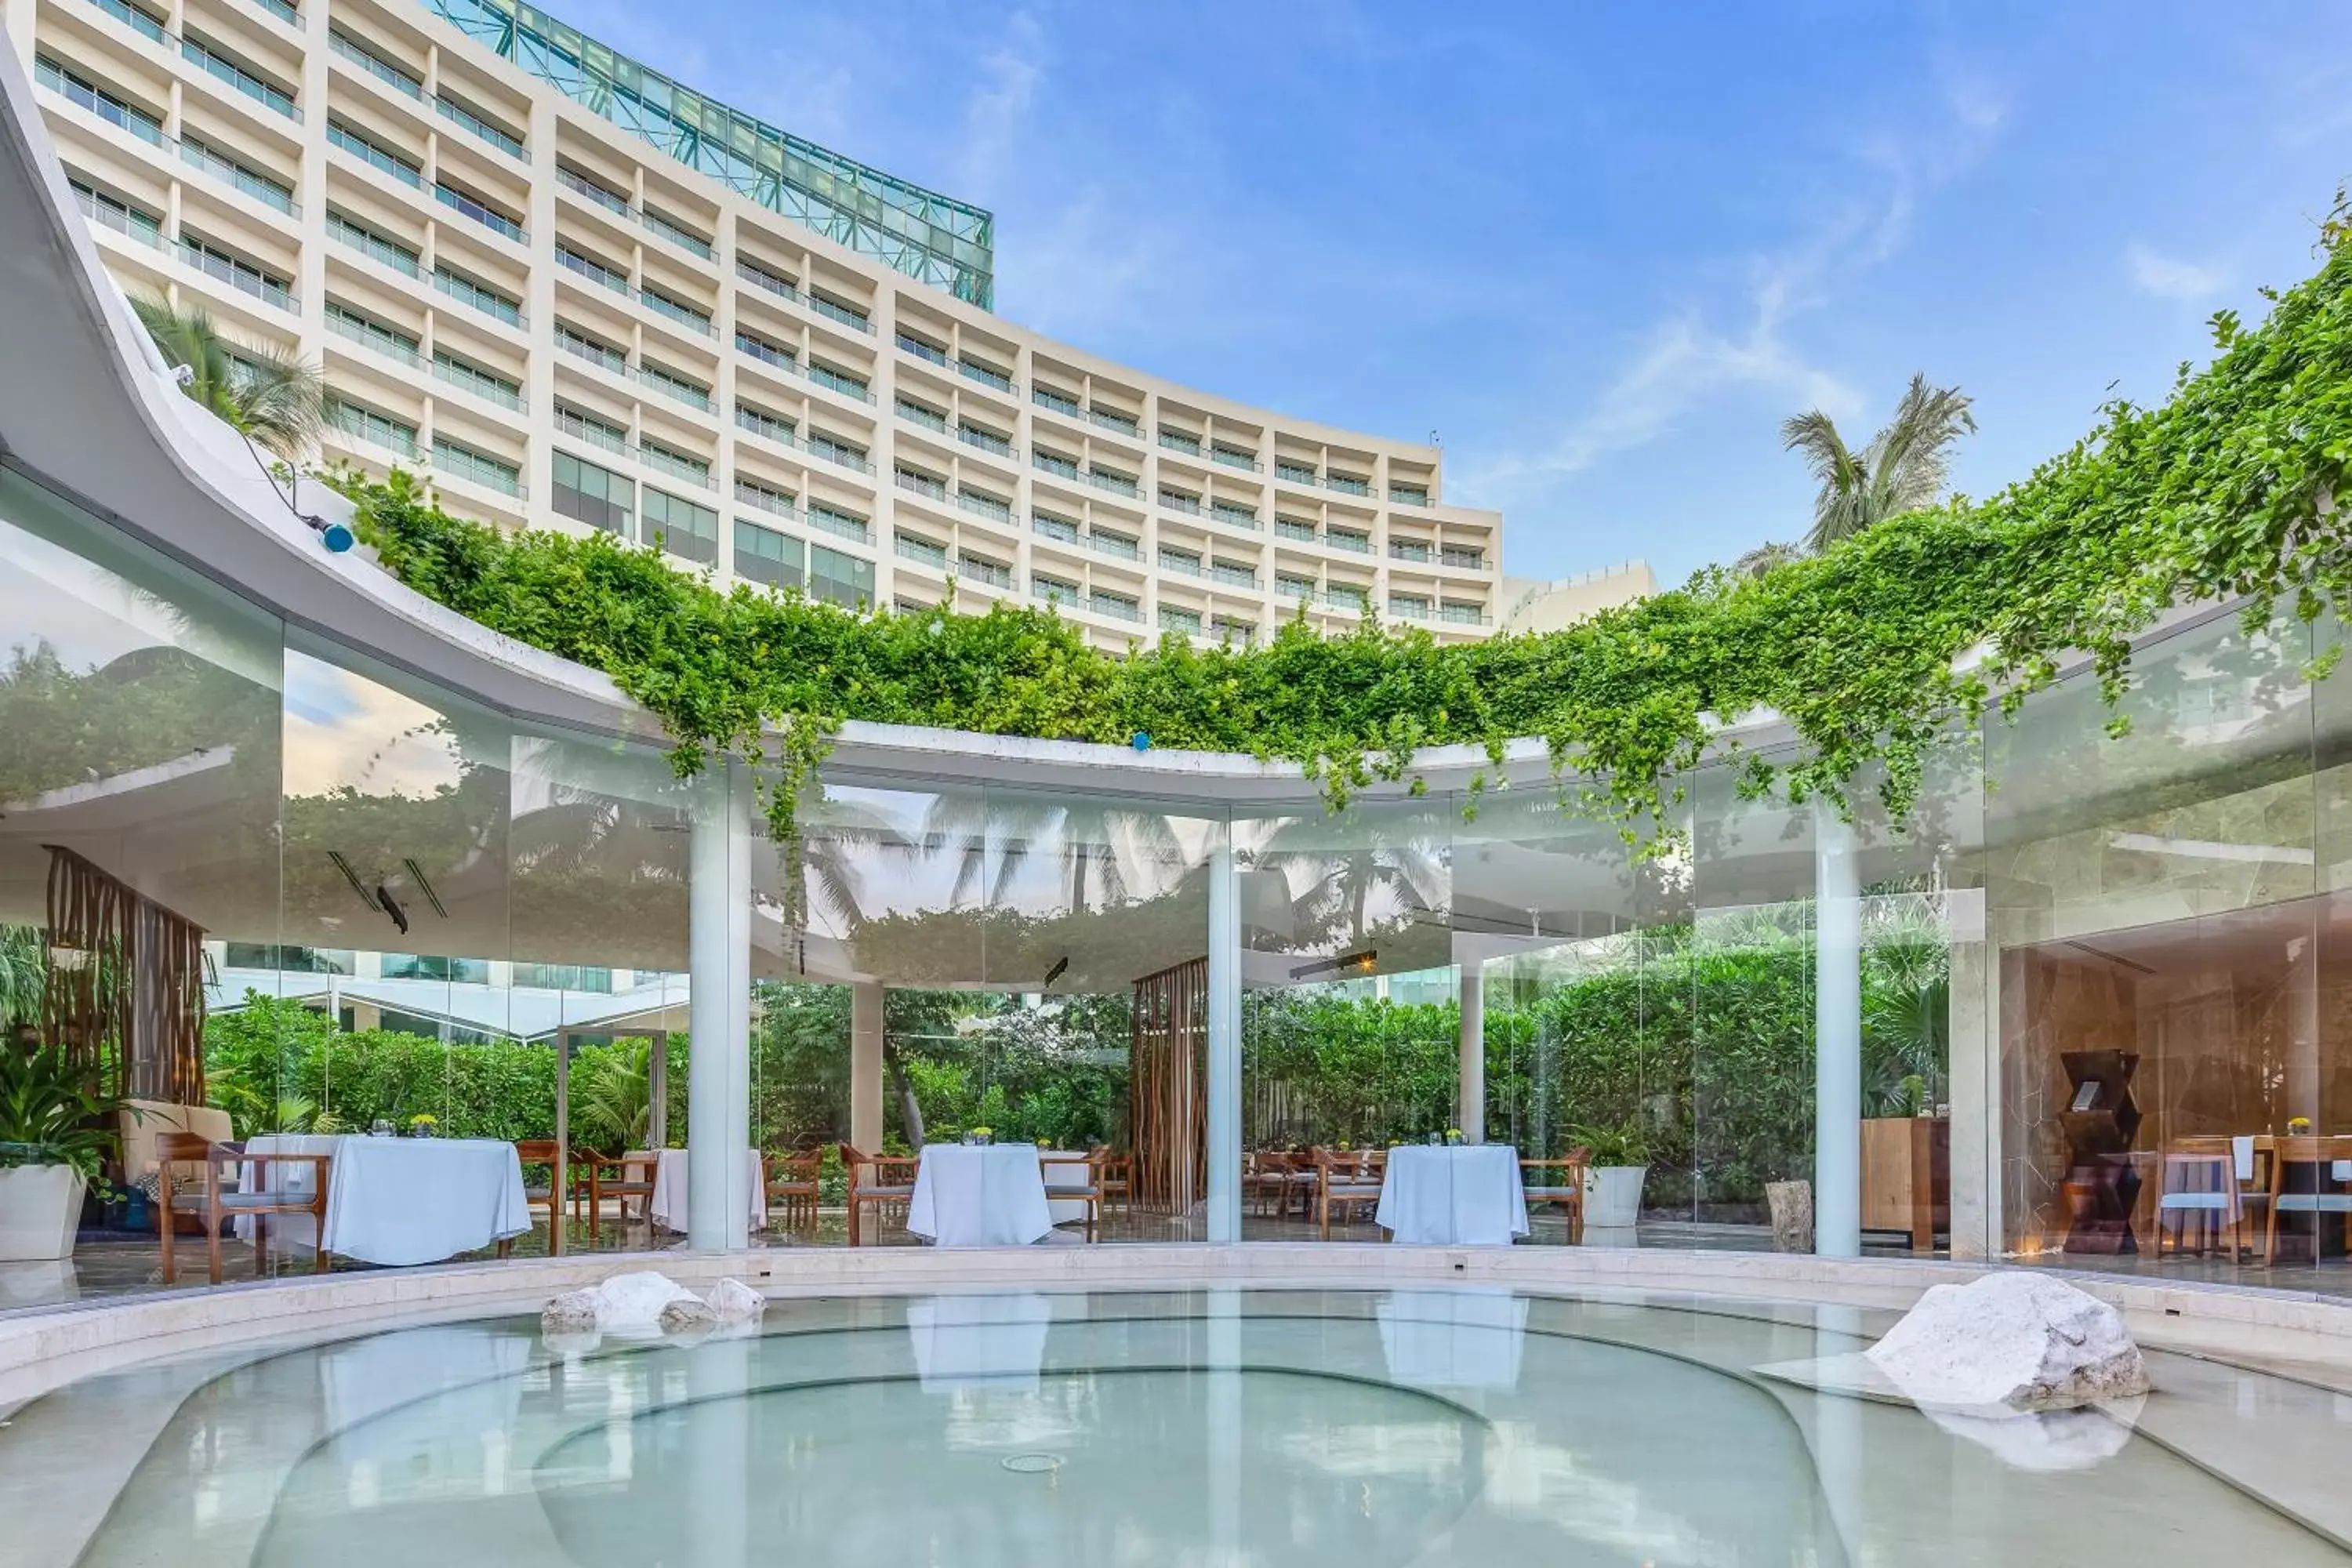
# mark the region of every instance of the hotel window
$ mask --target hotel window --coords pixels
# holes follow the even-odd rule
[[[1430,601],[1426,596],[1398,594],[1391,594],[1389,602],[1390,614],[1396,616],[1412,619],[1428,619],[1430,613]]]
[[[646,539],[674,556],[704,565],[717,562],[718,514],[712,509],[647,486],[644,494],[643,524]]]
[[[739,577],[781,588],[799,588],[805,583],[804,544],[795,538],[739,519],[733,528],[733,570]]]
[[[417,455],[416,426],[362,405],[331,395],[326,400],[325,410],[328,424],[363,443],[385,448],[413,458]]]
[[[811,544],[809,553],[809,592],[812,597],[846,607],[863,609],[874,603],[874,563],[820,545]]]
[[[558,513],[625,539],[633,538],[631,521],[635,505],[635,481],[559,449],[551,455],[551,507]]]

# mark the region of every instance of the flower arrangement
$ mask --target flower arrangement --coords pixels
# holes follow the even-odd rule
[[[1459,1127],[1449,1127],[1444,1130],[1444,1142],[1447,1146],[1461,1146],[1465,1143],[1465,1136]]]
[[[2292,1136],[2305,1136],[2311,1132],[2312,1125],[2311,1120],[2307,1117],[2297,1116],[2290,1119],[2287,1124],[2288,1133]]]
[[[964,1142],[971,1144],[984,1146],[992,1143],[993,1129],[987,1126],[975,1126],[967,1129],[964,1134]]]
[[[410,1136],[417,1138],[431,1138],[437,1135],[438,1119],[428,1113],[420,1113],[409,1119]]]

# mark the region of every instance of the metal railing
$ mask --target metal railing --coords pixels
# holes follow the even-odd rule
[[[713,407],[710,390],[647,364],[641,363],[634,372],[635,379],[674,400],[705,412],[710,412]]]
[[[633,216],[633,208],[628,200],[570,169],[559,164],[556,170],[557,182],[560,185],[612,212],[624,216]]]
[[[1211,460],[1223,466],[1255,472],[1262,472],[1262,465],[1254,456],[1220,447],[1213,447],[1210,455]]]
[[[259,202],[290,216],[299,216],[300,209],[289,187],[231,161],[208,147],[183,139],[178,144],[182,161]]]
[[[866,382],[811,360],[805,368],[804,376],[814,384],[869,405],[875,404],[876,399]]]
[[[947,351],[935,346],[901,331],[896,337],[896,344],[898,348],[940,366],[946,366],[950,362]]]
[[[691,328],[703,336],[716,336],[711,315],[696,308],[669,299],[651,289],[640,288],[636,292],[639,302],[655,312]]]
[[[1010,393],[1016,390],[1015,384],[1010,375],[984,363],[967,359],[959,359],[957,365],[958,373],[966,378],[998,390]]]
[[[1169,509],[1190,515],[1199,515],[1202,510],[1200,499],[1162,488],[1157,493],[1157,500],[1159,504]]]
[[[518,468],[466,449],[436,441],[431,458],[432,467],[438,472],[467,479],[519,499],[528,496]]]
[[[736,268],[737,277],[761,289],[796,304],[803,302],[800,289],[789,281],[753,263],[739,258]]]
[[[918,537],[893,532],[894,552],[899,556],[944,572],[947,567],[948,552],[944,546]]]
[[[405,95],[421,101],[423,97],[423,82],[406,71],[375,55],[341,31],[331,27],[330,36],[331,50],[364,72]]]
[[[442,182],[436,182],[435,188],[436,198],[439,203],[519,244],[527,243],[527,237],[520,224],[488,206],[478,200]]]
[[[380,147],[331,119],[327,132],[327,140],[331,145],[411,187],[421,189],[421,167]]]
[[[649,210],[642,213],[641,223],[646,230],[702,259],[710,259],[713,254],[710,242]]]
[[[462,362],[436,353],[433,364],[433,374],[436,379],[500,406],[520,411],[524,405],[520,388]]]
[[[630,293],[630,285],[624,274],[560,243],[553,253],[559,266],[607,289],[625,297]]]
[[[520,305],[473,281],[437,265],[434,274],[434,287],[439,291],[483,314],[517,327],[527,326],[527,316]]]
[[[263,79],[193,36],[184,35],[179,41],[182,57],[205,74],[287,119],[299,122],[303,117],[289,90]]]
[[[436,95],[435,103],[437,113],[486,143],[519,161],[527,161],[527,151],[520,138],[484,120],[471,110],[446,97]]]
[[[639,458],[644,464],[658,472],[684,480],[706,490],[714,489],[709,462],[674,453],[656,445],[641,442],[638,448]]]
[[[183,236],[179,256],[183,262],[236,289],[289,312],[298,312],[298,298],[292,289],[262,275],[251,268],[243,267],[200,249]]]
[[[992,432],[968,425],[959,426],[956,432],[957,439],[963,444],[998,456],[1017,459],[1017,450],[1006,438]]]
[[[418,368],[425,363],[415,345],[377,324],[331,310],[325,316],[325,324],[330,331],[384,356]]]
[[[1010,501],[976,490],[959,489],[955,497],[955,504],[961,510],[997,522],[1009,523],[1013,521],[1013,509]]]
[[[77,186],[74,192],[78,205],[89,221],[118,233],[138,243],[160,249],[164,243],[160,222],[124,205],[105,200],[94,193]]]
[[[819,314],[870,335],[874,330],[870,319],[864,313],[848,307],[840,305],[822,296],[812,293],[805,296],[808,306]]]

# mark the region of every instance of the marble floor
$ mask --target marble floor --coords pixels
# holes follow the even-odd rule
[[[180,1249],[178,1279],[168,1287],[162,1281],[159,1248],[152,1234],[86,1232],[71,1259],[54,1263],[0,1263],[0,1316],[152,1292],[203,1289],[208,1281],[200,1238],[186,1237]],[[1759,1226],[1650,1218],[1632,1234],[1590,1234],[1585,1245],[1722,1251],[1769,1251],[1769,1232]],[[592,1227],[583,1218],[566,1216],[563,1246],[567,1255],[657,1251],[684,1247],[684,1237],[614,1214]],[[1101,1221],[1100,1240],[1114,1243],[1185,1242],[1202,1239],[1183,1218],[1113,1206]],[[259,1271],[250,1245],[224,1238],[224,1283],[309,1276],[315,1268],[309,1252],[275,1253]],[[820,1210],[814,1223],[775,1224],[755,1238],[760,1247],[846,1247],[845,1212],[830,1207]],[[1319,1226],[1297,1213],[1278,1215],[1254,1209],[1244,1215],[1243,1240],[1250,1242],[1311,1242],[1319,1238]],[[1360,1208],[1331,1225],[1333,1242],[1376,1243],[1386,1236]],[[1566,1220],[1555,1211],[1538,1211],[1522,1245],[1569,1246]],[[903,1248],[926,1245],[904,1228],[902,1213],[887,1213],[867,1245]],[[550,1238],[543,1224],[513,1242],[511,1257],[547,1257]],[[332,1272],[370,1272],[374,1266],[331,1257]],[[1074,1223],[1056,1232],[1056,1241],[1081,1244],[1083,1232]],[[1873,1255],[1911,1256],[1890,1237]],[[450,1262],[488,1261],[496,1253],[463,1254]]]

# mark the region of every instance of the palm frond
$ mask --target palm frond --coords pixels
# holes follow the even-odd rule
[[[325,424],[325,388],[318,368],[276,346],[236,343],[224,335],[203,307],[180,308],[156,295],[134,300],[132,309],[167,362],[189,373],[183,388],[189,397],[278,456],[295,461],[310,453]]]

